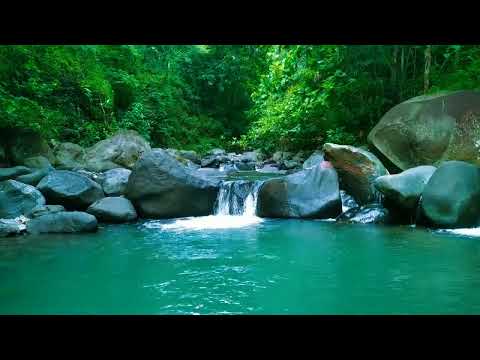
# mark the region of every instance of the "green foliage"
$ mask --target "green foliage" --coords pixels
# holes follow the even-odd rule
[[[232,152],[260,148],[270,153],[278,150],[314,150],[327,141],[346,144],[364,144],[368,133],[386,111],[398,103],[425,92],[432,93],[436,91],[480,88],[480,47],[472,45],[431,45],[430,73],[425,75],[427,45],[350,46],[330,45],[215,46],[199,45],[124,45],[120,46],[82,45],[78,46],[0,46],[0,128],[13,127],[32,129],[51,139],[89,145],[108,136],[119,129],[134,129],[150,141],[154,147],[175,147],[205,152],[213,147],[223,147]]]

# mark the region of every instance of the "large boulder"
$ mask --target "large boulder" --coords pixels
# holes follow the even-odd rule
[[[107,197],[97,201],[88,208],[86,212],[93,215],[100,221],[118,223],[128,222],[136,219],[137,215],[136,211],[131,202],[127,199],[123,197]]]
[[[29,174],[33,171],[29,168],[24,166],[14,166],[16,167],[4,168],[0,168],[0,181],[2,181],[10,179],[14,179],[22,175]]]
[[[280,178],[276,178],[265,181],[261,186],[258,194],[257,207],[257,215],[261,217],[282,218],[334,218],[340,214],[342,209],[337,173],[334,169],[317,167]]]
[[[399,174],[379,176],[375,181],[374,185],[384,196],[387,201],[391,204],[399,207],[405,210],[415,210],[419,199],[423,191],[425,186],[436,169],[434,166],[425,165],[427,166],[420,166],[406,170]]]
[[[126,195],[135,205],[140,214],[145,217],[166,218],[208,215],[212,213],[218,190],[218,181],[211,180],[207,177],[198,176],[197,171],[186,168],[164,150],[156,150],[144,154],[134,167],[128,181]]]
[[[355,207],[348,210],[341,214],[336,220],[341,223],[373,224],[387,224],[391,222],[391,217],[390,217],[388,209],[384,208],[381,204],[374,204],[369,204],[359,207]]]
[[[47,199],[49,203],[53,203],[62,205],[69,209],[73,209],[80,210],[85,209],[94,202],[104,197],[103,190],[99,184],[85,176],[75,172],[64,170],[60,170],[51,172],[41,180],[37,187]]]
[[[7,140],[8,142],[8,151],[10,156],[10,160],[15,164],[23,164],[27,158],[40,155],[48,159],[51,163],[55,163],[55,157],[53,151],[45,140],[38,134],[34,132],[22,130],[11,130],[10,135]]]
[[[480,168],[472,164],[459,161],[449,161],[440,165],[430,178],[424,189],[420,203],[420,221],[434,227],[448,228],[471,227],[480,225]]]
[[[480,165],[480,92],[468,91],[456,91],[416,97],[399,104],[386,113],[375,127],[370,132],[368,139],[382,154],[400,169],[404,170],[421,165],[437,165],[444,161],[451,160],[462,160]]]
[[[35,187],[13,180],[7,180],[0,183],[0,218],[16,218],[27,213],[37,206],[45,204],[45,198]]]
[[[178,155],[196,164],[200,165],[201,161],[201,160],[200,156],[194,151],[180,150],[178,151]]]
[[[129,177],[132,171],[127,169],[121,168],[114,169],[110,170],[103,173],[101,184],[106,195],[111,196],[123,195],[125,192]]]
[[[87,232],[93,232],[97,230],[98,226],[97,219],[93,215],[83,212],[73,211],[75,212],[59,212],[47,214],[30,220],[27,224],[27,232],[35,234],[42,233],[64,233]]]
[[[91,171],[100,172],[121,167],[131,169],[142,155],[152,150],[148,142],[135,131],[131,130],[122,130],[115,133],[112,137],[99,142],[87,150],[85,156],[86,169]]]
[[[354,197],[360,205],[377,202],[379,198],[379,194],[374,185],[374,181],[377,177],[389,174],[387,170],[376,156],[366,150],[346,145],[340,145],[329,143],[324,144],[325,157],[331,163],[338,173],[341,187]]]
[[[58,169],[63,170],[67,170],[80,169],[85,168],[85,149],[79,145],[72,143],[67,142],[58,144],[54,149],[54,152],[56,157],[56,161],[55,165]]]

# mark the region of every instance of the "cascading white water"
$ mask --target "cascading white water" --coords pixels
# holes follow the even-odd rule
[[[228,181],[222,182],[217,199],[215,209],[215,215],[256,216],[256,207],[258,190],[262,182],[258,181],[239,180],[237,181]]]
[[[171,223],[166,223],[163,221],[154,221],[145,226],[152,228],[159,228],[165,230],[175,230],[179,231],[190,230],[219,229],[223,229],[240,228],[257,224],[262,222],[262,218],[256,217],[256,210],[258,191],[263,181],[238,180],[236,181],[225,181],[221,183],[214,210],[214,215],[178,219]]]

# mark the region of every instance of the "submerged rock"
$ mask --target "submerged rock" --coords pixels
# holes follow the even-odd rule
[[[379,193],[374,186],[374,182],[377,177],[389,174],[387,170],[375,155],[365,150],[346,145],[340,145],[329,143],[324,144],[325,157],[332,163],[333,167],[337,170],[340,180],[341,187],[351,194],[360,205],[370,203],[377,202],[379,198]]]
[[[69,209],[83,210],[96,201],[104,197],[103,191],[100,185],[91,179],[76,172],[61,170],[53,171],[41,180],[37,187],[50,203],[54,203],[62,205]]]
[[[381,153],[400,169],[404,170],[421,165],[439,165],[442,161],[453,160],[461,160],[470,162],[480,165],[479,149],[480,145],[480,92],[472,91],[455,91],[421,96],[410,99],[394,107],[384,115],[377,125],[370,132],[368,139]]]
[[[73,211],[75,212],[57,212],[44,215],[31,220],[27,224],[27,232],[35,234],[42,233],[64,233],[87,232],[92,232],[96,231],[98,226],[97,219],[93,215],[83,212]]]
[[[218,181],[213,181],[206,177],[198,176],[197,171],[191,170],[185,167],[164,150],[155,150],[143,155],[133,169],[128,182],[126,193],[126,197],[132,201],[139,212],[143,217],[166,218],[208,215],[212,213],[218,190]]]
[[[340,214],[342,209],[337,172],[333,169],[324,169],[319,166],[280,178],[276,178],[268,180],[261,186],[258,194],[257,213],[259,217],[286,218],[334,218]]]
[[[442,164],[433,174],[425,186],[420,204],[420,217],[419,221],[431,226],[443,228],[451,228],[472,227],[480,225],[480,168],[474,165],[465,162],[457,161],[449,161]]]
[[[336,220],[339,222],[353,223],[368,224],[387,224],[391,222],[390,218],[389,211],[380,204],[370,204],[359,207],[352,208],[341,214]]]
[[[37,206],[45,204],[45,198],[35,187],[13,180],[7,180],[0,183],[0,218],[7,218],[9,219],[16,218],[27,213]]]
[[[98,220],[105,222],[109,222],[120,223],[132,221],[137,218],[137,214],[135,209],[131,202],[127,199],[123,197],[107,197],[97,201],[93,204],[87,209],[87,213],[94,215]]]

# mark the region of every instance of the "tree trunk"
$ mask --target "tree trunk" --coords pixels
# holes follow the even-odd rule
[[[424,94],[426,94],[427,93],[430,86],[430,77],[431,57],[431,45],[426,45],[425,52],[425,62],[424,81]]]

